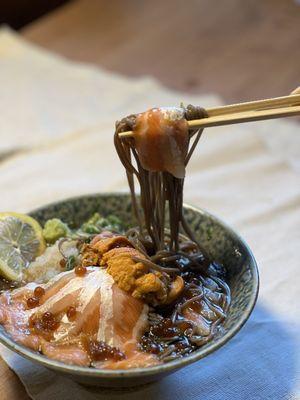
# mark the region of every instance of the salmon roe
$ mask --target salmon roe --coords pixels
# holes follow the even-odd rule
[[[39,299],[45,294],[45,289],[40,286],[37,286],[34,290],[34,296]]]
[[[66,314],[69,320],[73,320],[75,318],[76,314],[76,308],[72,306],[70,306],[67,311]]]
[[[59,325],[59,323],[56,319],[54,315],[50,312],[45,312],[42,316],[40,321],[41,323],[41,325],[44,330],[48,330],[52,331],[57,329]]]
[[[88,351],[90,356],[93,361],[106,361],[110,360],[119,361],[125,359],[125,354],[115,347],[112,347],[101,341],[94,340],[90,340],[88,343]]]
[[[27,307],[30,309],[37,307],[39,304],[39,299],[36,297],[29,297],[27,300]]]
[[[84,266],[80,266],[82,265],[78,266],[77,266],[74,271],[77,276],[84,276],[86,274],[87,270],[88,269]]]
[[[30,328],[34,328],[35,326],[36,321],[35,320],[35,316],[33,315],[31,315],[29,319],[29,326]]]

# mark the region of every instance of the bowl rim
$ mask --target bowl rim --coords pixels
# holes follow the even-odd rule
[[[226,231],[240,242],[248,254],[253,275],[251,295],[250,300],[246,307],[242,316],[224,335],[219,337],[214,343],[208,344],[203,348],[201,348],[182,358],[177,359],[164,364],[155,365],[150,367],[114,370],[105,370],[66,364],[62,362],[53,360],[26,347],[13,341],[4,330],[0,324],[0,342],[7,348],[29,360],[50,369],[66,374],[89,377],[100,378],[130,378],[160,374],[167,374],[175,370],[196,362],[217,350],[225,344],[240,331],[252,313],[258,297],[259,287],[259,276],[257,263],[250,248],[244,239],[229,226],[220,219],[204,209],[185,203],[183,203],[184,209],[188,209],[207,216],[216,223],[224,227]],[[126,192],[99,192],[101,193],[87,194],[70,197],[46,204],[27,213],[32,214],[52,206],[58,205],[62,203],[86,198],[99,197],[121,196],[128,197],[130,194]]]

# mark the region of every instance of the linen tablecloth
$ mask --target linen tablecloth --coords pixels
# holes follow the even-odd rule
[[[192,400],[196,399],[215,400],[250,400],[254,399],[291,400],[300,399],[299,368],[300,267],[299,256],[300,220],[300,144],[299,125],[295,122],[281,120],[207,129],[189,165],[186,182],[185,201],[207,209],[226,221],[242,234],[254,252],[260,269],[261,285],[258,303],[248,323],[228,344],[212,355],[156,383],[131,390],[114,391],[88,389],[33,364],[0,346],[0,354],[21,379],[29,395],[36,400],[86,400],[119,399]],[[115,120],[130,113],[141,111],[154,106],[177,105],[181,102],[197,104],[207,107],[220,104],[220,99],[213,95],[190,96],[168,90],[149,77],[130,79],[87,65],[70,62],[27,43],[7,29],[1,29],[0,37],[0,211],[11,210],[25,212],[49,202],[84,193],[127,190],[125,175],[114,150],[112,138]]]

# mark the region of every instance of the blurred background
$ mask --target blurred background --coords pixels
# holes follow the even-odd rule
[[[109,0],[76,0],[72,1],[54,0],[0,0],[0,22],[19,30],[23,37],[50,50],[75,60],[94,63],[107,69],[129,76],[149,75],[157,78],[168,87],[193,93],[210,92],[218,93],[227,102],[237,102],[243,100],[283,95],[288,93],[299,84],[300,58],[300,4],[295,0],[163,0]]]

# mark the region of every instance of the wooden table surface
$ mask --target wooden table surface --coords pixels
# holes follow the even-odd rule
[[[169,87],[194,93],[213,92],[220,94],[228,103],[287,94],[300,83],[300,53],[299,49],[300,37],[300,8],[293,0],[227,0],[223,2],[216,0],[153,0],[149,1],[131,0],[79,0],[70,3],[24,28],[21,34],[27,39],[52,51],[64,55],[70,59],[93,63],[110,70],[130,76],[152,75]],[[22,384],[0,359],[0,383],[2,400],[19,400],[28,399]]]

